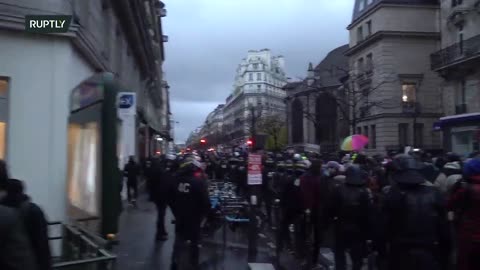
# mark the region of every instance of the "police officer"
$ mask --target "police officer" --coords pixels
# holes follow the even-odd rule
[[[168,201],[169,192],[173,188],[176,170],[178,166],[177,164],[175,155],[169,154],[164,157],[164,160],[157,159],[153,160],[151,167],[152,187],[154,190],[153,200],[157,208],[156,239],[158,241],[164,241],[168,239],[168,235],[165,226],[165,219],[166,209]]]
[[[282,221],[280,225],[280,230],[282,237],[279,242],[279,247],[280,251],[287,243],[287,248],[291,247],[290,231],[289,229],[291,225],[298,223],[298,220],[302,213],[302,204],[300,184],[300,177],[303,172],[298,167],[296,171],[294,164],[292,160],[285,161],[286,173],[284,176],[285,187],[281,196],[280,203],[280,207],[282,211]]]
[[[176,177],[176,184],[172,186],[175,188],[170,192],[169,205],[175,218],[175,240],[172,258],[172,265],[171,269],[176,269],[179,262],[178,257],[181,248],[188,240],[190,249],[190,262],[193,269],[198,269],[199,259],[199,243],[201,232],[201,225],[203,220],[207,215],[210,208],[210,203],[206,177],[203,169],[204,165],[199,162],[199,158],[194,156],[187,157],[179,168]]]
[[[271,187],[272,185],[275,169],[275,164],[273,159],[271,156],[267,156],[267,157],[264,162],[264,165],[262,173],[262,201],[265,205],[266,212],[267,216],[267,220],[270,224],[271,222],[271,213],[273,196]]]
[[[335,246],[334,248],[336,269],[341,270],[346,269],[346,258],[345,253],[348,249],[352,262],[352,270],[360,270],[365,256],[366,244],[369,237],[370,224],[369,223],[372,206],[372,202],[370,192],[367,187],[368,179],[368,174],[356,165],[353,165],[346,170],[346,175],[345,184],[337,183],[333,191],[331,207],[329,215],[334,221],[335,237]]]
[[[385,237],[388,248],[388,261],[389,269],[395,270],[406,269],[429,269],[433,270],[446,268],[448,264],[448,256],[450,249],[449,229],[446,217],[445,202],[439,190],[432,186],[425,185],[426,180],[423,175],[419,172],[422,167],[417,159],[409,155],[401,154],[394,157],[393,164],[395,170],[392,176],[395,183],[387,190],[382,207],[382,211],[384,218]]]

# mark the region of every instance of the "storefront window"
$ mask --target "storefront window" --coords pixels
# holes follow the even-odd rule
[[[473,127],[461,127],[457,128],[452,128],[452,151],[456,153],[460,154],[466,157],[473,152],[479,150],[480,129]]]
[[[8,80],[5,78],[0,77],[0,159],[5,159],[6,147],[6,138],[7,134],[6,132],[8,113]]]

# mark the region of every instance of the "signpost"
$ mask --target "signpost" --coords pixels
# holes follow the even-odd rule
[[[254,154],[250,153],[248,159],[248,185],[261,185],[262,183],[262,156],[259,154]]]

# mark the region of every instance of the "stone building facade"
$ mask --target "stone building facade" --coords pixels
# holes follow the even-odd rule
[[[343,104],[345,100],[345,96],[342,92],[342,78],[348,76],[348,58],[343,54],[348,50],[349,46],[345,45],[332,50],[314,69],[313,64],[309,64],[308,75],[303,81],[290,83],[284,87],[287,93],[287,111],[288,145],[301,151],[326,152],[333,152],[338,150],[341,140],[348,135],[348,124],[342,112],[345,107],[340,108],[339,105]]]
[[[285,117],[285,106],[284,99],[286,96],[283,86],[287,83],[287,78],[285,72],[285,62],[283,56],[274,56],[269,49],[263,49],[258,51],[253,50],[249,51],[247,57],[242,60],[237,69],[236,74],[233,93],[227,98],[223,111],[223,127],[227,141],[244,141],[249,134],[251,126],[251,112],[255,113],[257,117],[261,115],[278,115],[281,117]],[[254,110],[250,110],[253,106]]]
[[[433,150],[441,149],[441,136],[432,129],[433,123],[442,116],[443,106],[439,86],[442,81],[438,74],[431,70],[429,55],[440,47],[440,29],[438,25],[440,10],[438,1],[430,0],[355,0],[353,19],[348,28],[350,32],[350,49],[345,53],[349,57],[350,69],[348,88],[357,89],[357,95],[364,95],[361,106],[356,110],[351,112],[351,117],[357,119],[350,132],[363,134],[371,138],[366,152],[371,153],[384,153],[390,150],[400,150],[407,145]]]
[[[42,206],[50,220],[65,220],[65,198],[67,167],[67,121],[69,114],[69,97],[71,90],[84,80],[97,72],[113,72],[124,87],[137,93],[139,122],[159,133],[168,128],[168,115],[164,113],[168,103],[166,88],[162,86],[163,77],[162,66],[164,59],[163,43],[166,39],[162,32],[161,21],[166,12],[163,3],[157,0],[120,0],[116,1],[104,0],[0,0],[0,97],[0,144],[3,152],[0,158],[7,159],[12,176],[26,181],[26,185],[35,202]],[[68,32],[60,34],[34,34],[25,32],[25,15],[43,15],[58,14],[73,15],[73,20]]]
[[[443,77],[444,81],[440,86],[443,96],[445,117],[440,118],[435,127],[443,134],[445,150],[467,155],[474,151],[480,151],[480,31],[480,1],[470,0],[462,1],[441,1],[440,23],[441,35],[441,48],[431,55],[431,66],[433,70]]]

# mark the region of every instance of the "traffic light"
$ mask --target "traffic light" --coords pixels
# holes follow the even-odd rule
[[[248,147],[249,146],[252,146],[253,144],[253,142],[250,138],[247,142]]]
[[[202,145],[206,144],[206,139],[201,139],[200,142]]]

